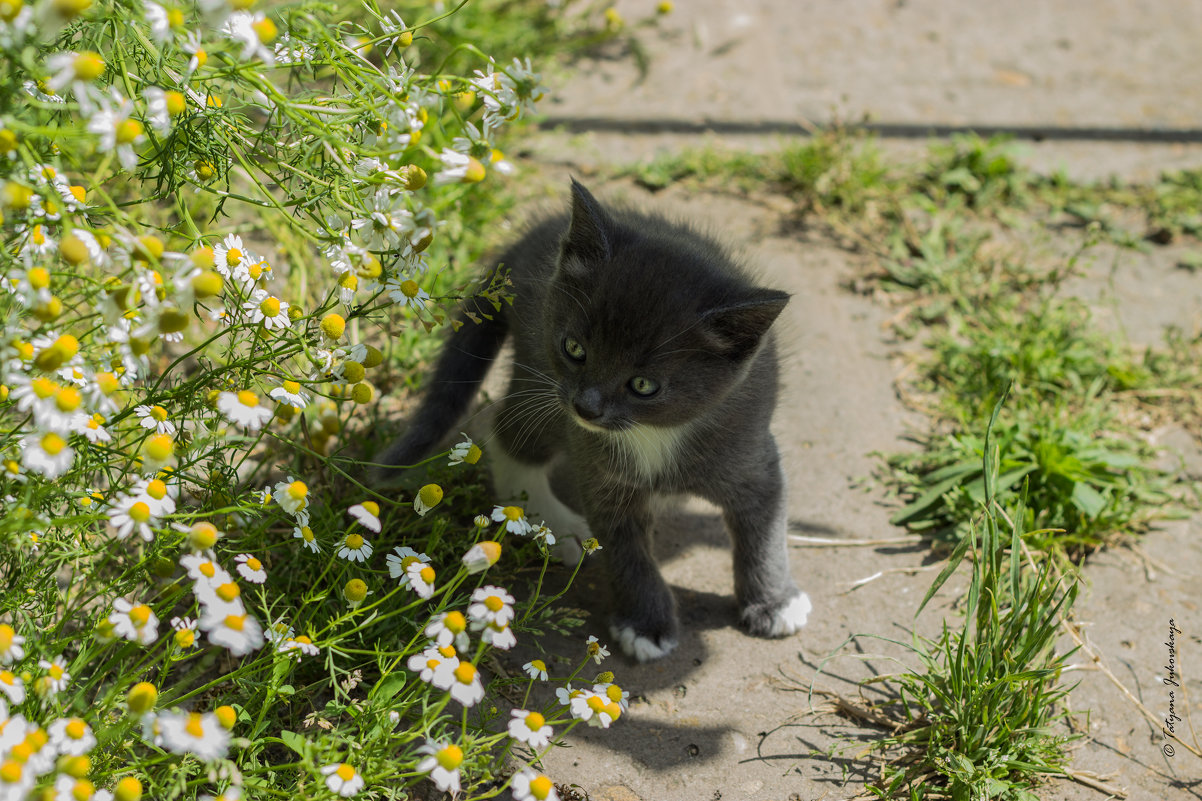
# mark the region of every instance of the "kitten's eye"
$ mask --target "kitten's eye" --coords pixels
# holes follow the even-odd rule
[[[651,379],[639,376],[636,376],[628,382],[629,389],[637,395],[644,397],[649,397],[658,392],[660,387],[659,383]]]
[[[562,346],[565,353],[572,359],[579,362],[584,362],[586,355],[585,347],[577,340],[571,337],[565,337]]]

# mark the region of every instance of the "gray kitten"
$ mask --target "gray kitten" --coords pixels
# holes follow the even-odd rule
[[[501,448],[490,448],[498,493],[528,491],[528,510],[543,517],[562,542],[594,535],[602,545],[612,581],[615,606],[612,629],[625,653],[643,662],[669,653],[677,642],[676,604],[651,554],[652,496],[688,492],[720,506],[734,544],[735,590],[743,626],[755,636],[789,635],[803,626],[812,605],[790,576],[786,543],[785,485],[770,425],[778,390],[778,365],[771,325],[789,301],[787,293],[755,286],[718,245],[688,228],[654,216],[603,208],[581,184],[572,181],[572,213],[539,223],[501,257],[497,271],[508,270],[516,299],[498,312],[484,301],[474,301],[480,323],[465,322],[450,338],[408,433],[380,458],[388,466],[420,462],[460,420],[507,336],[514,338],[514,370],[494,426]]]

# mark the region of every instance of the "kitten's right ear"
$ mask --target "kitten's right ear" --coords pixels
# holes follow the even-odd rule
[[[572,178],[572,207],[570,224],[561,246],[561,267],[570,274],[593,263],[610,259],[611,254],[610,231],[612,226],[609,216],[586,188]]]

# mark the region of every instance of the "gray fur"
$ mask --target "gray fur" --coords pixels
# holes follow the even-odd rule
[[[652,556],[650,499],[657,493],[700,495],[721,507],[733,541],[736,597],[743,627],[760,637],[789,634],[803,624],[809,603],[790,577],[786,547],[784,480],[769,426],[779,390],[776,348],[770,326],[789,300],[785,293],[756,286],[721,247],[687,227],[650,215],[606,209],[573,180],[571,216],[551,218],[534,227],[499,259],[513,282],[514,304],[478,327],[468,322],[451,338],[413,428],[384,458],[391,464],[414,464],[453,423],[448,410],[461,415],[506,333],[513,338],[515,359],[509,388],[496,421],[496,436],[512,460],[548,469],[551,486],[562,502],[582,515],[603,547],[614,590],[614,632],[627,653],[641,660],[665,655],[677,643],[676,603]],[[632,388],[647,388],[659,386],[649,397]]]

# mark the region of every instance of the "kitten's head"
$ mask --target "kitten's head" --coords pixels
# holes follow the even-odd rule
[[[548,296],[545,347],[565,404],[578,424],[591,430],[621,431],[636,425],[677,426],[699,418],[744,378],[749,362],[789,298],[786,293],[754,286],[713,242],[685,228],[643,215],[610,215],[579,182],[572,181],[572,213]]]

